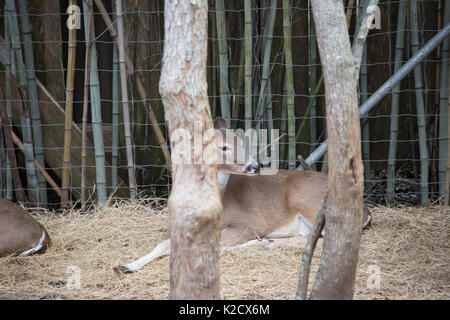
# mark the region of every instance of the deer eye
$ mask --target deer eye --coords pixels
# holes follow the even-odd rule
[[[228,149],[228,147],[227,146],[223,146],[219,148],[223,151],[227,151]]]

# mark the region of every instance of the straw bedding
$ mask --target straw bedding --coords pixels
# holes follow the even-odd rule
[[[167,299],[169,291],[169,257],[160,258],[135,274],[118,274],[113,271],[114,266],[127,263],[151,251],[154,246],[169,237],[167,208],[164,199],[147,199],[135,204],[123,202],[101,208],[94,208],[84,215],[74,209],[60,213],[54,213],[42,210],[30,210],[33,216],[46,227],[52,239],[52,246],[45,254],[28,257],[10,257],[0,258],[0,299]],[[450,254],[449,227],[450,213],[448,207],[415,208],[411,207],[390,208],[382,206],[371,208],[373,219],[371,228],[363,232],[355,288],[355,299],[450,299]],[[220,253],[220,262],[222,294],[225,299],[292,299],[296,290],[299,264],[306,240],[302,238],[275,240],[269,247],[265,244]],[[310,287],[318,267],[323,240],[319,240],[311,268]],[[372,270],[380,270],[379,289],[372,280]]]

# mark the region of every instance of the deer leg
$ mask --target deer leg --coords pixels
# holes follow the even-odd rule
[[[233,228],[225,228],[221,233],[221,250],[232,250],[256,244],[259,240],[256,235],[248,230],[245,230]],[[170,239],[169,239],[157,245],[153,251],[135,261],[125,265],[114,267],[114,271],[124,273],[130,273],[137,272],[146,265],[156,259],[170,254]]]
[[[221,250],[223,251],[228,250],[232,250],[241,248],[257,244],[260,240],[270,241],[266,239],[260,239],[254,232],[247,229],[243,229],[233,228],[228,227],[221,231]]]
[[[135,272],[139,270],[147,264],[156,259],[168,255],[170,252],[170,239],[169,239],[159,244],[158,244],[152,252],[137,260],[128,264],[121,266],[113,267],[116,272],[130,273]]]

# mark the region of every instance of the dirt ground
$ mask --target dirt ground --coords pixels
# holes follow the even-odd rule
[[[161,258],[133,274],[117,274],[112,267],[130,262],[151,251],[153,247],[169,237],[167,211],[164,200],[152,200],[133,204],[123,202],[103,208],[97,208],[86,214],[71,210],[62,214],[45,211],[30,211],[47,229],[52,239],[52,246],[45,254],[28,257],[10,257],[0,258],[0,299],[167,299],[169,290],[169,257]],[[450,207],[415,208],[411,207],[391,208],[379,206],[371,208],[373,218],[372,227],[363,233],[355,288],[355,299],[450,299],[450,244],[449,233]],[[293,238],[274,241],[269,247],[263,244],[221,253],[220,262],[222,295],[224,299],[293,299],[297,286],[299,265],[306,238]],[[323,241],[319,240],[311,270],[310,287],[317,269]]]

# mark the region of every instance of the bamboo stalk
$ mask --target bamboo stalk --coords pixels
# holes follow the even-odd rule
[[[370,184],[371,177],[370,149],[370,132],[369,119],[362,119],[362,148],[364,171],[364,186],[366,191],[370,189],[371,183]],[[360,72],[360,86],[361,104],[363,104],[368,98],[367,73],[367,45],[365,45],[363,51]]]
[[[211,61],[212,77],[211,82],[212,80],[212,86],[211,109],[211,114],[214,119],[217,115],[217,98],[216,100],[217,92],[217,72],[216,68],[218,59],[217,54],[217,46],[216,41],[217,35],[217,31],[215,15],[211,18],[211,38],[215,40],[211,40]]]
[[[440,88],[439,111],[439,162],[438,166],[439,188],[439,193],[440,197],[445,198],[446,180],[446,167],[448,166],[447,159],[448,155],[447,150],[449,130],[446,122],[449,114],[448,102],[449,98],[448,86],[449,86],[448,80],[449,66],[448,62],[449,56],[449,41],[447,37],[442,44],[442,58],[440,78]],[[444,25],[450,23],[450,3],[447,1],[445,5],[444,18]]]
[[[287,135],[287,96],[286,81],[286,77],[287,76],[283,75],[283,86],[281,104],[281,111],[280,130],[280,134],[283,135],[283,136],[280,142],[281,142],[280,149],[280,162],[283,161],[283,169],[286,169],[287,167],[286,163],[287,149],[286,147],[288,142]]]
[[[423,206],[428,205],[428,165],[429,161],[426,136],[426,120],[424,106],[424,100],[422,91],[423,89],[423,78],[421,66],[419,62],[414,68],[415,91],[416,95],[417,119],[418,123],[419,145],[421,169],[420,173],[421,204]],[[410,28],[411,30],[410,34],[412,55],[416,54],[419,50],[418,21],[417,0],[410,0]]]
[[[9,29],[7,13],[5,9],[4,23],[4,27],[5,41],[4,39],[5,47],[5,97],[6,111],[8,123],[13,124],[12,120],[11,93],[11,75],[12,71],[11,58],[11,49]],[[8,151],[6,151],[6,192],[5,196],[7,200],[12,201],[13,199],[13,177],[10,162],[8,155]],[[3,128],[2,131],[7,129]],[[6,142],[6,134],[5,137]]]
[[[316,124],[317,126],[316,118],[317,114],[316,109],[316,103],[315,94],[313,94],[313,88],[316,86],[317,76],[316,66],[317,62],[317,47],[314,21],[312,13],[312,9],[310,7],[309,14],[309,27],[310,29],[309,46],[309,94],[312,101],[310,113],[310,152],[314,151],[317,138],[317,131]]]
[[[302,130],[306,124],[307,117],[310,117],[313,121],[313,109],[315,113],[315,107],[316,101],[315,101],[317,94],[321,87],[323,82],[323,75],[322,73],[318,80],[315,86],[313,90],[311,86],[309,91],[312,91],[308,105],[306,109],[301,122],[297,131],[295,141],[299,141]],[[346,17],[347,27],[349,27],[350,23],[354,0],[350,0],[348,4],[347,12],[346,13]],[[315,145],[311,145],[311,147],[315,147]],[[314,138],[314,143],[316,142]],[[315,148],[312,148],[311,150],[311,151]],[[315,79],[315,74],[314,77]]]
[[[448,137],[447,140],[447,151],[446,172],[446,183],[445,198],[444,205],[450,206],[450,140]],[[450,112],[448,112],[447,115],[447,127],[450,127]],[[448,83],[449,87],[447,88],[450,92],[450,71],[448,74]],[[450,109],[450,99],[448,99],[448,109]]]
[[[245,10],[244,18],[245,20],[245,28],[244,32],[245,34],[244,39],[245,57],[245,66],[244,70],[245,76],[245,82],[244,86],[245,94],[244,102],[245,106],[245,130],[251,129],[252,125],[252,11],[252,7],[251,0],[245,0],[244,4]]]
[[[388,203],[393,203],[394,199],[395,171],[395,166],[397,150],[398,124],[399,105],[400,95],[400,90],[401,82],[395,85],[392,91],[390,127],[390,136],[389,149],[387,173],[387,180],[386,191],[387,197],[386,199]],[[404,39],[406,16],[408,1],[400,1],[398,10],[397,31],[396,47],[395,51],[394,74],[398,71],[402,64],[404,45]]]
[[[149,113],[149,119],[152,125],[154,132],[161,147],[161,150],[166,161],[168,165],[169,171],[171,171],[171,158],[169,150],[163,134],[159,126],[157,118],[152,108],[150,103],[148,101]],[[102,0],[95,0],[95,3],[102,16],[111,36],[114,40],[117,46],[119,47],[118,35],[108,14],[103,4]],[[141,76],[138,72],[136,75],[136,82],[139,96],[142,101],[147,101],[146,93]],[[130,59],[124,50],[124,58],[128,67],[127,71],[131,76],[134,72],[133,66]]]
[[[218,40],[219,60],[220,70],[219,74],[220,78],[219,85],[220,96],[221,106],[221,113],[222,117],[226,120],[228,127],[230,127],[230,104],[229,99],[228,76],[228,61],[226,37],[226,26],[224,6],[224,0],[216,0],[216,23]]]
[[[120,73],[121,87],[122,105],[124,124],[125,135],[127,156],[128,170],[129,181],[130,195],[133,200],[137,194],[137,189],[136,185],[133,155],[131,135],[130,124],[128,101],[126,70],[124,48],[123,28],[122,15],[122,5],[121,0],[116,0],[116,12],[117,20],[118,42]]]
[[[46,171],[44,167],[36,160],[38,159],[34,159],[34,163],[35,163],[37,169],[46,181],[47,182],[51,185],[55,192],[60,196],[62,196],[62,192],[61,190],[56,183],[49,175]],[[15,132],[11,132],[12,136],[12,139],[14,142],[22,152],[23,153],[25,154],[25,149],[24,145],[20,139],[13,133]]]
[[[91,107],[92,130],[93,134],[95,151],[96,169],[96,179],[98,200],[99,204],[103,204],[107,201],[106,182],[105,161],[103,137],[102,126],[99,80],[98,76],[97,55],[95,41],[92,41],[91,45],[90,64],[90,85]],[[83,0],[83,9],[85,29],[85,38],[87,38],[88,27],[87,26],[87,16],[89,10],[87,0]],[[91,28],[92,35],[95,35],[94,26],[93,24]]]
[[[275,21],[277,5],[277,0],[271,0],[271,2],[268,16],[267,21],[264,28],[264,39],[265,39],[263,47],[263,64],[261,80],[260,92],[256,111],[255,118],[257,122],[257,126],[259,127],[259,123],[263,117],[264,109],[266,105],[266,97],[267,87],[269,83],[270,69],[270,61],[272,45],[273,32]]]
[[[245,59],[245,45],[241,48],[240,53],[239,69],[238,72],[237,82],[235,81],[234,80],[233,91],[235,97],[233,105],[232,115],[232,119],[237,123],[238,119],[241,109],[241,103],[243,92],[243,88],[242,84],[244,81]]]
[[[10,162],[8,157],[6,155],[6,189],[5,198],[10,201],[13,201],[13,177]]]
[[[4,103],[5,99],[4,100],[3,92],[0,85],[0,118],[5,139],[5,143],[6,145],[12,179],[14,184],[16,199],[18,202],[25,203],[26,199],[23,187],[20,178],[17,163],[14,146],[12,138],[12,122],[9,121],[7,112],[6,107]]]
[[[118,171],[119,143],[119,55],[117,46],[115,42],[113,44],[113,61],[112,84],[112,158],[111,162],[112,166],[112,189],[118,187],[117,182]],[[115,12],[115,2],[113,2],[114,14],[113,13],[114,18],[116,17]]]
[[[68,59],[67,63],[66,86],[65,120],[64,143],[64,149],[61,185],[62,190],[61,205],[66,208],[70,206],[69,201],[70,177],[70,154],[72,130],[73,108],[74,87],[76,52],[76,29],[74,28],[68,30]],[[68,5],[73,6],[77,2],[74,0],[70,0]]]
[[[5,187],[6,170],[6,164],[5,151],[6,151],[3,140],[3,132],[1,128],[1,122],[0,125],[0,197],[4,198],[4,191],[7,191],[3,188]]]
[[[295,168],[296,160],[296,151],[295,128],[294,98],[293,75],[293,65],[291,45],[291,32],[290,9],[290,0],[283,0],[283,19],[284,41],[284,46],[286,66],[286,81],[288,117],[288,168],[293,169]]]
[[[86,145],[87,133],[88,111],[89,107],[90,73],[90,63],[92,47],[92,24],[93,20],[92,13],[92,0],[89,0],[88,7],[87,35],[85,39],[86,46],[85,57],[85,63],[84,86],[83,113],[82,114],[82,140],[81,173],[81,204],[83,210],[86,203],[86,166],[87,158]]]
[[[20,42],[19,29],[15,4],[13,0],[6,0],[6,11],[8,12],[9,28],[11,42],[11,46],[14,58],[16,69],[16,78],[19,88],[19,92],[21,99],[21,115],[22,133],[24,142],[27,179],[27,183],[28,199],[31,204],[35,205],[39,203],[39,195],[36,170],[33,159],[34,159],[33,142],[31,126],[31,118],[28,104],[27,85],[25,70]]]
[[[31,119],[34,143],[36,158],[41,165],[45,165],[44,160],[44,155],[40,114],[36,81],[32,42],[30,24],[26,0],[19,0],[19,10],[21,17],[21,23],[23,38],[23,46],[24,50],[26,74],[28,91],[28,96],[30,100]],[[47,202],[46,179],[39,173],[37,177],[39,185],[40,199],[40,203],[45,205]]]

